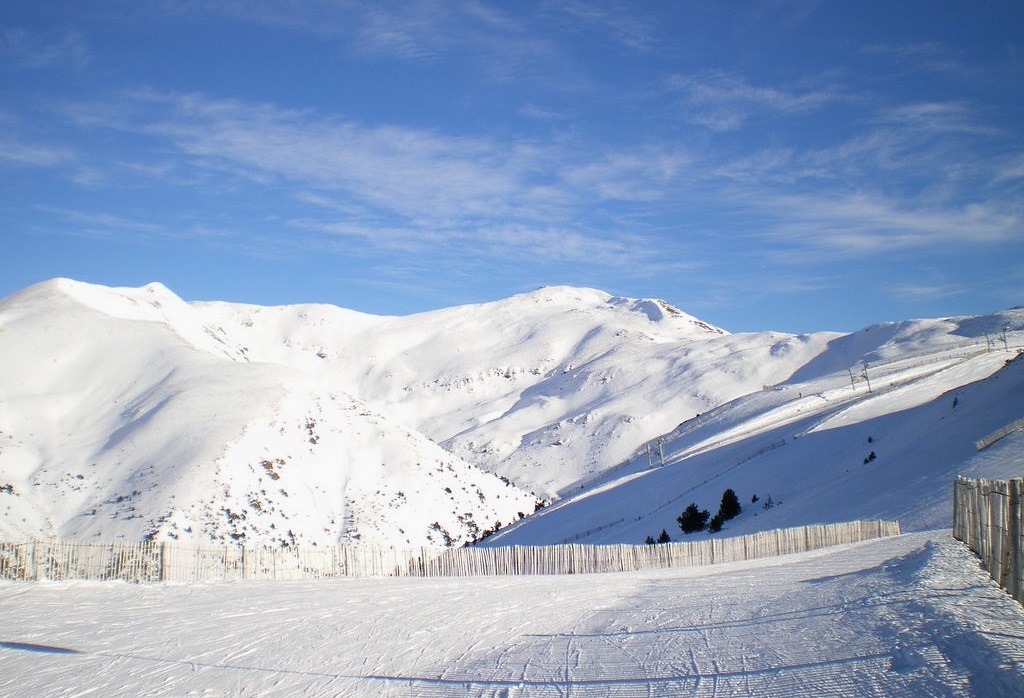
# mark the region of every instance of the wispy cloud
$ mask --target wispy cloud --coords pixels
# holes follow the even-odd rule
[[[1004,186],[1010,183],[1017,182],[1024,182],[1024,153],[1010,153],[996,159],[993,165],[992,182],[997,185]]]
[[[74,154],[71,149],[57,145],[42,144],[27,142],[11,134],[1,134],[0,139],[0,161],[20,166],[41,167],[51,167],[66,164],[74,161]]]
[[[503,260],[507,264],[519,264],[527,260],[535,263],[550,259],[561,265],[584,264],[630,272],[656,261],[661,252],[642,236],[624,233],[617,235],[590,233],[564,226],[520,223],[482,222],[433,228],[387,227],[348,221],[310,219],[292,220],[291,225],[297,229],[321,233],[325,235],[310,244],[331,246],[332,239],[340,249],[351,250],[353,243],[406,254],[429,253],[432,259],[446,260],[445,264],[463,266],[484,260]]]
[[[70,235],[115,241],[119,241],[167,236],[168,234],[164,227],[149,220],[130,219],[124,216],[109,213],[45,206],[36,207],[53,215],[63,221],[62,233]]]
[[[527,103],[518,108],[518,113],[522,116],[532,119],[547,121],[560,121],[569,118],[568,114],[562,111],[542,107],[532,103]]]
[[[561,170],[563,180],[579,190],[587,192],[604,200],[633,201],[655,201],[665,197],[667,191],[676,188],[676,183],[697,158],[680,147],[663,145],[639,145],[632,148],[623,148],[595,154],[592,158],[574,165],[563,166]]]
[[[875,118],[877,122],[915,131],[919,134],[953,134],[998,135],[1000,130],[980,121],[972,108],[964,102],[943,102],[934,101],[903,104],[881,109],[877,113]]]
[[[156,4],[161,13],[193,17],[223,16],[238,21],[306,34],[318,40],[329,42],[350,55],[372,60],[422,63],[454,60],[470,66],[491,79],[509,80],[524,72],[536,77],[544,66],[549,71],[561,61],[555,59],[554,43],[542,34],[532,30],[498,4],[473,1],[424,0],[361,2],[357,0],[193,0],[189,2],[162,0]]]
[[[943,247],[997,243],[1021,238],[1024,219],[1021,209],[1006,210],[1001,203],[986,202],[938,207],[915,207],[903,201],[889,199],[879,194],[862,193],[839,196],[824,193],[817,195],[777,195],[755,202],[762,211],[771,215],[760,234],[776,244],[775,258],[797,263],[820,262],[825,256],[835,259],[859,257],[912,249],[937,249]]]
[[[592,143],[572,140],[451,135],[430,129],[384,124],[370,125],[310,111],[283,109],[270,105],[142,90],[126,96],[123,105],[86,105],[69,111],[80,126],[136,132],[154,138],[161,166],[147,170],[154,176],[166,171],[208,171],[289,191],[295,199],[340,211],[413,226],[436,226],[438,222],[502,220],[556,223],[575,219],[581,207],[597,201],[637,202],[661,199],[684,177],[693,157],[679,147],[653,143],[629,147],[605,145],[595,150]],[[177,153],[178,167],[170,167],[168,145]]]
[[[900,73],[921,71],[946,74],[964,78],[972,76],[976,72],[959,60],[946,45],[938,42],[919,42],[899,44],[872,44],[864,47],[860,53],[885,59],[892,63],[892,67],[882,76],[890,79],[893,75],[893,71]]]
[[[824,259],[871,256],[893,250],[996,243],[1021,235],[1024,211],[1003,195],[973,197],[955,190],[964,176],[983,182],[1014,177],[1021,164],[1014,158],[972,164],[969,171],[942,170],[976,139],[992,137],[966,105],[915,102],[881,109],[845,141],[819,150],[776,145],[728,155],[662,141],[605,144],[559,139],[512,139],[485,134],[466,136],[407,126],[362,123],[309,110],[289,110],[266,104],[142,90],[122,95],[120,103],[82,106],[74,111],[76,122],[86,129],[120,129],[150,137],[159,167],[142,168],[149,177],[173,179],[173,186],[208,180],[218,187],[262,186],[306,209],[290,218],[290,228],[312,236],[297,244],[323,245],[355,240],[374,249],[410,254],[444,248],[465,255],[551,255],[563,260],[637,269],[653,260],[643,236],[654,217],[687,230],[691,211],[727,210],[749,222],[737,228],[776,261],[813,265]],[[707,88],[710,102],[746,101],[765,109],[809,109],[832,97],[755,87],[735,76]],[[922,180],[914,192],[886,192],[891,175],[901,182]],[[926,123],[914,131],[915,118]]]
[[[453,15],[460,14],[455,7],[440,7],[434,3],[420,0],[400,9],[386,4],[375,4],[367,7],[366,11],[358,19],[358,27],[352,38],[353,44],[357,50],[384,57],[420,60],[434,58],[472,40],[473,32],[467,30],[464,17],[460,17],[460,21],[454,21]]]
[[[958,284],[945,284],[896,284],[889,287],[889,291],[905,299],[914,301],[919,300],[932,300],[944,298],[949,298],[961,295],[966,292],[964,288]]]
[[[38,32],[18,27],[0,28],[0,57],[5,57],[21,68],[30,69],[40,69],[61,66],[69,66],[73,68],[83,68],[91,62],[91,52],[83,36],[75,30],[64,28]]]
[[[750,18],[760,29],[766,21],[777,21],[788,27],[794,27],[807,22],[818,10],[822,0],[758,0],[750,12]]]
[[[725,71],[704,71],[693,75],[675,74],[668,79],[667,86],[681,95],[683,110],[688,120],[716,131],[730,131],[738,129],[753,115],[763,113],[794,113],[814,110],[841,97],[832,89],[783,89],[778,87],[753,85],[737,74]]]
[[[210,187],[238,194],[258,186],[287,210],[288,245],[336,251],[360,249],[408,254],[449,255],[453,263],[470,259],[530,262],[552,258],[562,264],[594,265],[628,274],[647,274],[665,265],[665,243],[658,244],[615,220],[614,207],[661,201],[678,188],[694,158],[682,149],[653,143],[624,148],[573,140],[451,135],[431,129],[382,124],[370,125],[309,110],[289,110],[265,104],[141,90],[120,95],[120,104],[88,104],[66,110],[83,130],[119,130],[147,143],[155,159],[149,162],[136,146],[129,162],[120,157],[107,163],[111,178],[131,173],[178,188],[203,181],[204,194]]]
[[[645,17],[641,6],[633,4],[581,2],[577,0],[562,0],[549,4],[548,10],[553,13],[558,13],[568,16],[577,30],[583,27],[608,37],[614,42],[632,49],[645,50],[652,48],[658,42],[658,34],[655,23]]]
[[[239,21],[260,24],[322,36],[334,37],[346,34],[351,31],[351,17],[360,10],[361,3],[350,0],[151,0],[147,2],[132,3],[134,15],[140,19],[183,17],[204,20],[211,17],[225,17]]]
[[[184,154],[203,167],[249,176],[258,181],[268,180],[311,188],[411,219],[524,214],[529,207],[548,207],[554,202],[535,175],[538,154],[529,146],[510,146],[481,137],[448,136],[429,130],[393,125],[366,126],[353,121],[225,100],[215,101],[196,96],[146,95],[147,100],[159,102],[170,110],[141,126],[147,133],[169,139]]]
[[[42,142],[21,134],[21,124],[17,118],[6,112],[0,110],[0,161],[12,165],[34,167],[52,167],[74,162],[75,158],[73,150],[69,147],[57,144]]]

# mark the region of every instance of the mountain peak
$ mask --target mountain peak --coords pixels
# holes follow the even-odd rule
[[[795,433],[791,423],[805,421],[800,449],[824,439],[825,428],[864,414],[885,414],[889,391],[932,374],[940,393],[988,371],[1006,358],[991,332],[1008,324],[1014,334],[1024,319],[1019,309],[975,319],[914,320],[874,326],[853,334],[727,333],[660,299],[619,297],[589,287],[549,286],[501,300],[396,317],[369,316],[329,305],[249,306],[220,302],[186,303],[158,282],[137,288],[113,288],[54,278],[0,301],[0,498],[10,507],[0,520],[3,535],[152,536],[306,544],[358,539],[397,544],[460,542],[531,512],[537,497],[563,497],[653,468],[661,437],[707,456],[707,472],[772,452]],[[967,415],[968,395],[952,415],[946,397],[934,405],[947,418]],[[594,510],[593,527],[606,527],[608,509]],[[745,431],[768,429],[763,438],[744,445]],[[862,388],[869,370],[875,393]],[[765,483],[776,493],[790,483]],[[655,501],[664,487],[638,501]],[[734,452],[714,450],[735,442]]]

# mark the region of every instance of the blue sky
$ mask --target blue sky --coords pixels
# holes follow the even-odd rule
[[[617,295],[662,298],[728,330],[854,330],[877,321],[982,313],[1024,303],[1024,2],[739,0],[717,1],[584,2],[575,0],[507,2],[292,0],[112,0],[76,2],[14,0],[0,12],[0,296],[55,275],[122,287],[160,280],[187,300],[226,300],[266,304],[324,302],[381,314],[400,314],[493,299],[551,284],[593,286]]]

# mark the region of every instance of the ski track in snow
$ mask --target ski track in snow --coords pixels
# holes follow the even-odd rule
[[[991,582],[972,555],[942,530],[791,556],[691,569],[581,576],[337,580],[140,586],[92,582],[0,583],[0,696],[23,696],[539,696],[1017,696],[1024,695],[1024,610]]]

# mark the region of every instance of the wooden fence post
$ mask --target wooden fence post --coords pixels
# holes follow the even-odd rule
[[[1002,586],[1016,599],[1022,599],[1022,570],[1021,562],[1022,554],[1022,540],[1021,517],[1022,502],[1021,495],[1024,488],[1024,479],[1012,479],[1006,481],[1007,513],[1005,520],[1005,540],[1003,544],[1003,574],[1004,582]]]
[[[31,546],[31,551],[32,571],[33,569],[32,578],[36,581],[40,581],[42,577],[41,574],[41,564],[39,550],[38,551],[39,539],[33,539]]]
[[[957,477],[954,488],[953,535],[976,554],[992,578],[1014,598],[1024,604],[1024,527],[1022,520],[1024,513],[1024,477],[1001,481]]]
[[[840,524],[795,527],[726,538],[718,537],[659,545],[588,545],[573,543],[545,546],[464,547],[440,550],[423,548],[418,550],[344,544],[325,549],[248,548],[244,545],[186,546],[167,541],[134,543],[123,539],[106,543],[34,540],[28,543],[0,544],[0,576],[27,580],[48,578],[122,579],[134,582],[317,578],[322,577],[521,575],[526,574],[580,574],[703,565],[791,553],[900,533],[897,522],[855,522]],[[1020,483],[1002,503],[1002,510],[1010,513],[1000,529],[1009,540],[1020,536]],[[1019,585],[1021,553],[1000,535],[1000,570],[1006,570],[1005,581]]]

